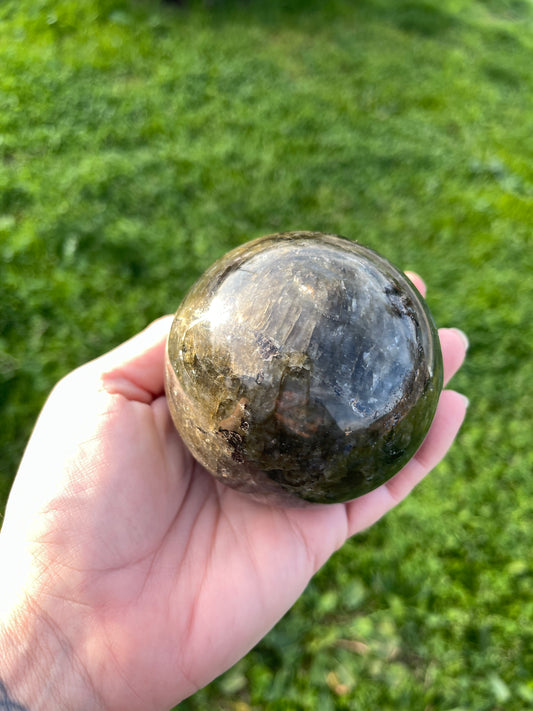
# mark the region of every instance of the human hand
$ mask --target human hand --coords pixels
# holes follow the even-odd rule
[[[443,391],[433,424],[421,448],[403,470],[383,486],[350,503],[289,509],[263,504],[218,483],[189,454],[171,423],[163,387],[164,348],[172,317],[164,317],[115,350],[77,369],[56,386],[42,411],[16,477],[0,537],[0,676],[11,696],[33,711],[53,707],[59,710],[164,711],[196,691],[239,659],[266,633],[297,599],[313,575],[348,537],[371,525],[403,498],[436,465],[449,448],[464,418],[467,400],[453,391]],[[446,383],[464,360],[466,344],[456,329],[440,329]],[[410,275],[422,292],[425,288],[418,277]]]

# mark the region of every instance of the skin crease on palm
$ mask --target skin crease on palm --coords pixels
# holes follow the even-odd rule
[[[275,624],[301,594],[314,574],[350,536],[370,526],[401,500],[440,461],[452,443],[466,413],[466,398],[451,390],[443,391],[432,427],[415,457],[389,483],[350,503],[287,509],[261,504],[216,482],[187,452],[171,422],[164,394],[163,367],[165,343],[172,316],[160,319],[120,347],[71,373],[56,386],[41,413],[13,486],[0,539],[0,562],[4,581],[0,588],[0,676],[13,696],[30,709],[51,708],[42,698],[56,698],[56,708],[164,711],[196,691],[241,658]],[[457,329],[440,329],[446,384],[461,365],[466,352],[466,340]],[[408,274],[422,294],[426,289],[419,276]]]

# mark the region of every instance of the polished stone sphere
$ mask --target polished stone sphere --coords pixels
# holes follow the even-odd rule
[[[404,274],[377,253],[361,245],[335,235],[312,232],[289,232],[262,237],[236,248],[214,263],[189,291],[176,314],[169,334],[166,369],[166,386],[170,412],[179,433],[195,458],[223,483],[267,501],[290,503],[312,502],[331,503],[349,500],[371,491],[394,475],[416,453],[433,419],[442,385],[442,360],[437,332],[425,301]]]

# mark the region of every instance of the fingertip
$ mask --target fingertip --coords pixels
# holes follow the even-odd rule
[[[438,330],[442,353],[444,377],[443,378],[445,387],[451,379],[461,367],[465,359],[468,346],[468,340],[466,336],[460,329],[454,328],[442,328]]]
[[[423,297],[425,297],[427,290],[426,284],[422,278],[415,272],[409,271],[405,271],[405,274],[408,278],[413,284]]]
[[[168,333],[174,316],[171,314],[167,314],[157,318],[150,323],[145,327],[144,332],[151,331],[149,332],[164,333]]]
[[[453,430],[453,440],[461,427],[466,416],[467,411],[470,405],[470,400],[466,395],[454,390],[445,390],[441,395],[441,400],[444,396],[448,413],[448,421],[450,429]]]
[[[448,330],[455,332],[455,334],[459,337],[463,344],[465,351],[467,351],[469,347],[469,340],[467,336],[461,329],[454,327],[453,327]]]
[[[459,397],[462,401],[463,406],[466,414],[466,412],[469,406],[470,402],[469,398],[465,395],[464,394],[453,391],[457,397]]]

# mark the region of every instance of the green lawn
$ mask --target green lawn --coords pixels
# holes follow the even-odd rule
[[[467,421],[449,457],[409,500],[375,527],[347,544],[318,574],[298,603],[258,647],[224,676],[180,706],[187,711],[328,711],[335,708],[356,711],[520,711],[533,708],[533,448],[533,357],[533,5],[531,0],[224,0],[178,6],[147,0],[2,0],[0,12],[0,502],[2,509],[23,448],[46,393],[63,373],[130,336],[159,314],[174,311],[188,286],[217,256],[248,239],[277,230],[310,229],[338,232],[377,249],[401,267],[423,273],[429,287],[428,301],[438,324],[463,327],[471,341],[468,363],[453,384],[472,399]]]

